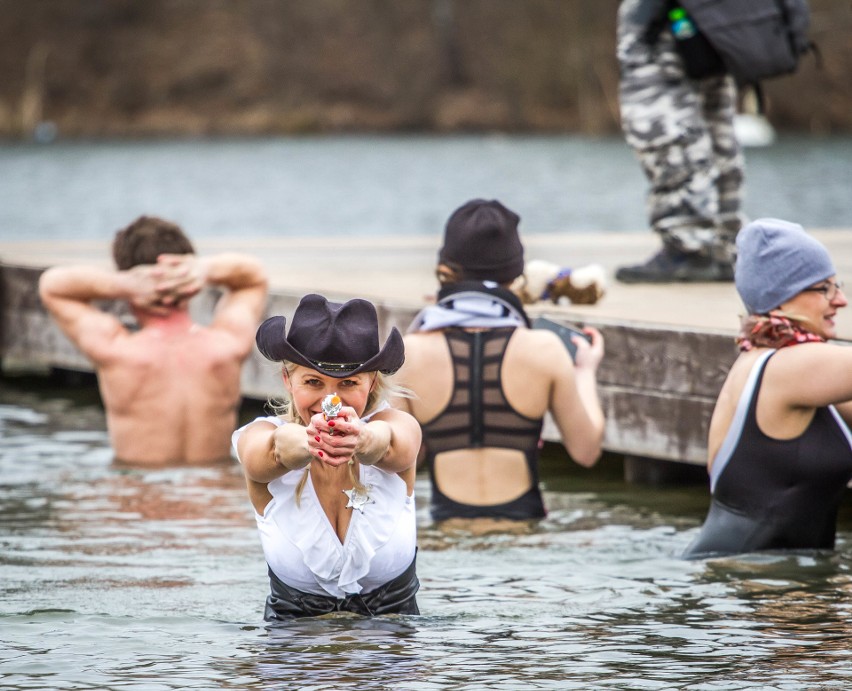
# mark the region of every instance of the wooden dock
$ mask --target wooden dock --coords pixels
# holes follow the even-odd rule
[[[605,337],[606,355],[599,372],[600,392],[607,417],[605,449],[627,456],[704,465],[707,427],[715,398],[736,355],[733,342],[742,308],[732,283],[624,286],[611,280],[606,296],[595,306],[537,304],[529,309],[532,315],[545,314],[555,319],[599,327]],[[317,291],[333,298],[365,297],[377,304],[383,330],[396,326],[404,331],[414,315],[435,291],[434,269],[440,237],[428,238],[324,238],[202,241],[197,243],[198,254],[237,249],[257,255],[269,270],[272,288],[267,313],[291,316],[302,294]],[[110,265],[107,242],[0,242],[0,356],[5,370],[53,367],[90,371],[90,366],[58,330],[38,300],[37,279],[44,267],[65,262]],[[603,264],[611,277],[618,266],[643,260],[656,250],[656,240],[650,232],[524,235],[527,259],[540,258],[575,268],[592,262]],[[243,395],[261,400],[280,391],[274,366],[255,353],[243,371]],[[852,276],[852,233],[838,229],[812,232],[830,249],[841,279]],[[192,311],[201,322],[208,318],[216,295],[210,290],[193,302]],[[852,307],[838,314],[838,333],[843,340],[852,340]],[[558,440],[554,425],[546,424],[545,439]]]

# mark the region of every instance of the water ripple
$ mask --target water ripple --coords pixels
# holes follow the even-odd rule
[[[479,523],[431,524],[426,506],[428,480],[418,477],[420,616],[368,619],[340,614],[267,628],[260,619],[268,585],[253,517],[237,465],[143,471],[113,465],[99,406],[54,396],[47,398],[0,392],[0,604],[0,684],[7,689],[405,689],[425,691],[436,689],[776,689],[849,688],[852,684],[848,653],[852,607],[852,554],[845,524],[836,553],[755,555],[695,562],[677,559],[697,527],[696,519],[638,502],[623,485],[546,493],[551,515],[545,522],[505,526]],[[692,496],[693,515],[707,502],[702,489]]]

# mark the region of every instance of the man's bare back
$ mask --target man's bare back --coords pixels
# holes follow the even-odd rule
[[[230,436],[236,425],[240,396],[240,373],[245,349],[232,334],[188,323],[177,330],[168,324],[153,325],[117,340],[115,358],[98,369],[99,385],[106,410],[111,440],[118,460],[134,463],[156,464],[185,462],[190,464],[205,463],[229,458]]]
[[[191,255],[160,254],[155,264],[137,265],[125,270],[109,271],[93,267],[59,266],[45,271],[40,283],[41,299],[67,337],[86,355],[95,367],[106,412],[108,429],[117,461],[148,466],[179,463],[202,464],[230,458],[230,435],[236,426],[242,364],[253,349],[255,330],[266,305],[267,279],[257,259],[232,252],[201,259]],[[216,307],[211,325],[203,326],[191,321],[186,303],[207,284],[225,289]],[[127,300],[140,328],[130,331],[118,318],[90,304],[96,300]]]

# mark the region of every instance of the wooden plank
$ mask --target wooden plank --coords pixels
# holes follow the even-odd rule
[[[610,325],[602,324],[600,328],[606,342],[606,355],[599,371],[599,381],[603,384],[611,384],[641,390],[665,391],[690,396],[716,396],[737,356],[737,350],[732,337],[706,331],[644,326],[637,324]]]
[[[52,366],[91,371],[89,363],[64,336],[41,304],[38,294],[38,279],[43,270],[30,267],[2,266],[0,278],[0,355],[5,363],[9,360],[32,366]]]
[[[601,401],[607,416],[605,449],[618,453],[698,464],[704,464],[707,427],[715,398],[735,354],[730,334],[601,320],[588,315],[584,322],[600,328],[606,340],[607,353],[599,373]],[[6,362],[92,371],[88,362],[63,335],[38,300],[37,284],[41,268],[0,265],[0,288],[2,292],[2,312],[0,316],[0,356]],[[245,396],[260,400],[280,395],[282,388],[279,366],[264,359],[256,350],[247,361],[242,374],[242,390]],[[392,326],[404,332],[418,308],[394,300],[377,301],[377,308],[384,339]],[[289,322],[302,294],[278,290],[271,293],[266,315],[284,315]],[[204,324],[210,321],[219,292],[209,288],[191,303],[193,317]],[[123,303],[106,303],[101,306],[126,318],[131,318]],[[544,437],[550,441],[559,441],[558,433],[551,420],[546,421]],[[341,294],[329,296],[343,300],[350,296]],[[564,315],[552,314],[551,319],[564,320]]]

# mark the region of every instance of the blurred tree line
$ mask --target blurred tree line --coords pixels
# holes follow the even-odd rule
[[[356,131],[476,131],[610,133],[618,131],[617,72],[613,43],[618,0],[231,0],[0,0],[0,137],[28,137],[46,124],[68,137],[255,134]],[[812,0],[812,36],[822,53],[822,66],[808,56],[797,74],[765,82],[770,121],[780,129],[820,133],[852,131],[848,72],[852,61],[852,4],[835,0]]]

